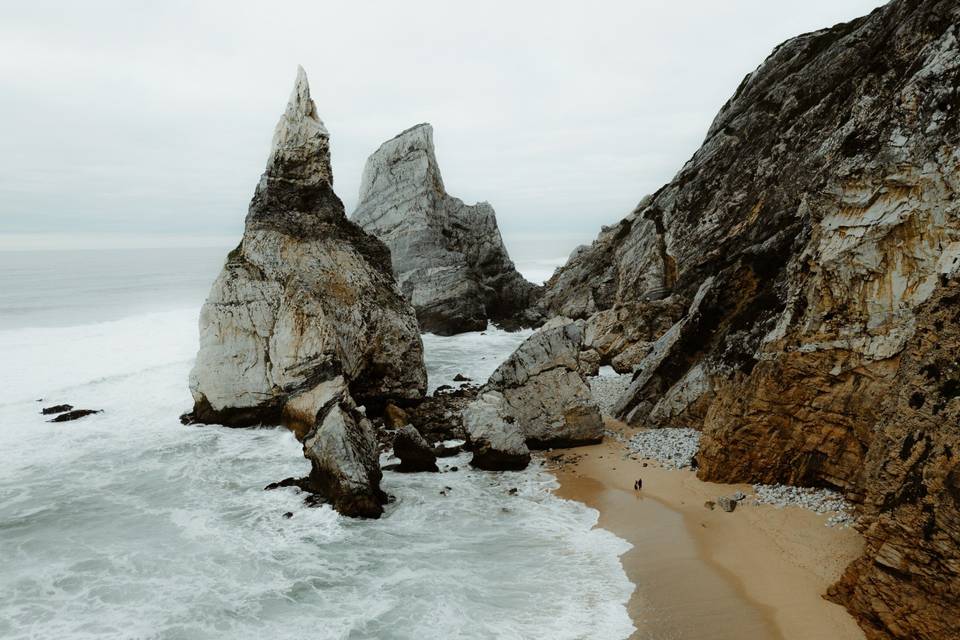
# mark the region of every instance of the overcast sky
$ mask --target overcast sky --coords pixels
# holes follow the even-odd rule
[[[448,192],[467,201],[491,201],[508,245],[516,259],[561,256],[625,214],[645,195],[667,182],[698,147],[714,115],[744,77],[783,39],[859,16],[884,3],[875,0],[653,0],[570,2],[250,2],[45,2],[4,2],[0,16],[0,246],[160,246],[170,244],[228,244],[239,239],[247,205],[265,162],[273,127],[283,110],[299,63],[305,67],[319,112],[331,133],[335,189],[352,212],[365,159],[381,142],[424,120],[434,125],[437,153]]]

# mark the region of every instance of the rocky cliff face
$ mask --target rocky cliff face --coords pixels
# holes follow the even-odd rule
[[[373,441],[369,423],[353,402],[376,407],[391,399],[409,400],[423,397],[426,384],[421,342],[413,308],[400,294],[393,279],[388,248],[347,219],[342,204],[332,189],[328,133],[317,115],[304,72],[300,69],[287,109],[277,125],[267,166],[251,200],[242,243],[230,253],[200,314],[200,349],[189,381],[195,404],[189,420],[233,426],[288,423],[305,442],[305,453],[313,462],[312,479],[345,514],[378,516],[382,497],[378,485],[380,472],[365,443]]]
[[[917,331],[902,352],[892,388],[886,396],[858,485],[864,490],[861,525],[868,544],[865,556],[851,565],[839,583],[830,592],[831,598],[862,614],[864,626],[870,638],[951,638],[960,630],[960,430],[960,282],[955,276],[946,281],[916,313]]]
[[[359,203],[351,218],[365,229],[384,241],[391,250],[393,268],[404,295],[413,303],[422,330],[443,335],[485,329],[488,319],[508,329],[537,325],[541,319],[534,306],[541,289],[526,281],[516,270],[503,244],[492,207],[484,202],[470,206],[446,193],[434,152],[432,126],[421,123],[385,143],[368,159],[363,174]]]
[[[635,424],[691,426],[704,429],[699,474],[709,480],[775,482],[836,487],[861,500],[874,494],[861,472],[868,463],[889,469],[888,493],[915,476],[896,472],[914,453],[898,462],[894,425],[902,408],[883,402],[900,383],[905,348],[933,320],[919,309],[940,292],[960,261],[960,95],[960,5],[946,0],[896,0],[860,19],[795,38],[779,46],[759,68],[749,74],[713,122],[702,146],[669,184],[641,202],[633,213],[582,249],[548,282],[542,303],[553,313],[585,318],[587,335],[603,335],[602,360],[636,368],[633,384],[618,405],[619,416]],[[875,637],[934,638],[947,601],[956,608],[960,565],[943,549],[948,532],[894,564],[891,544],[872,543],[858,570],[851,570],[842,598]],[[908,511],[882,500],[876,506],[877,538],[905,539],[913,529]],[[938,531],[957,531],[951,510],[935,509]],[[928,487],[938,504],[952,501],[947,484],[934,481]],[[943,585],[944,601],[923,598]],[[944,570],[938,580],[920,564]]]

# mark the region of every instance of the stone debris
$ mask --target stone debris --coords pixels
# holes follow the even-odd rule
[[[782,485],[766,485],[758,484],[753,486],[755,494],[755,504],[769,504],[778,508],[794,506],[809,510],[821,514],[832,514],[827,520],[826,526],[835,527],[848,527],[854,524],[856,520],[853,511],[853,507],[839,494],[828,489],[807,488]]]
[[[700,439],[700,433],[694,429],[676,428],[664,428],[644,431],[633,436],[630,440],[628,445],[633,453],[642,458],[657,461],[662,467],[670,469],[681,469],[690,467],[693,456],[697,453]]]
[[[436,464],[437,457],[432,447],[412,425],[408,424],[400,428],[395,435],[393,445],[394,453],[401,461],[396,470],[402,472],[437,472],[438,468]]]
[[[632,374],[603,374],[590,377],[588,381],[594,400],[604,415],[612,415],[613,408],[617,401],[630,385]]]

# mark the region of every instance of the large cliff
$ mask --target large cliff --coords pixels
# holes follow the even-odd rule
[[[848,568],[840,582],[830,592],[830,597],[862,615],[862,622],[871,637],[926,638],[952,638],[960,634],[960,441],[960,281],[956,276],[946,280],[918,311],[916,333],[902,352],[894,383],[883,402],[882,412],[858,482],[864,493],[860,519],[867,544],[866,554]]]
[[[548,282],[542,303],[549,312],[586,319],[586,345],[622,370],[635,369],[633,384],[617,405],[619,416],[634,424],[692,426],[704,430],[699,475],[708,480],[776,482],[837,487],[862,504],[871,519],[867,556],[850,571],[839,596],[862,621],[872,638],[941,638],[945,622],[957,626],[959,566],[955,552],[960,526],[953,503],[956,488],[947,453],[937,463],[907,464],[911,457],[924,456],[913,440],[907,447],[901,419],[920,420],[888,398],[903,386],[905,354],[935,319],[923,306],[934,298],[957,304],[942,292],[960,259],[960,94],[960,6],[953,0],[895,0],[863,18],[788,40],[748,75],[711,124],[704,143],[670,183],[642,201],[632,213],[581,250]],[[931,450],[952,451],[946,427],[916,436]],[[917,536],[929,541],[913,553],[895,554]],[[883,476],[886,492],[872,484]],[[902,488],[922,483],[923,491]]]
[[[229,256],[202,309],[200,319],[200,348],[189,381],[195,404],[187,420],[236,426],[287,423],[304,441],[304,452],[312,462],[311,485],[347,515],[379,515],[384,496],[379,489],[380,473],[372,427],[358,406],[379,407],[389,400],[414,400],[424,396],[426,380],[421,341],[413,309],[398,291],[392,274],[388,248],[346,218],[342,203],[333,191],[328,133],[318,116],[301,68],[285,112],[276,127],[269,159],[249,207],[242,242]]]
[[[534,307],[541,289],[526,281],[516,270],[502,241],[493,208],[486,202],[468,205],[446,193],[434,151],[432,126],[420,124],[405,131],[385,143],[368,158],[363,174],[358,205],[351,218],[366,231],[377,236],[390,248],[393,267],[402,291],[413,304],[422,330],[444,335],[484,329],[488,320],[510,329],[539,324],[540,318]]]

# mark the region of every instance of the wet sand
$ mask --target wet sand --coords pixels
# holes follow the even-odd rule
[[[820,597],[862,549],[862,538],[854,530],[825,527],[826,516],[795,508],[778,509],[745,501],[732,513],[704,508],[704,502],[740,490],[751,493],[748,485],[721,485],[699,481],[691,470],[666,470],[624,457],[628,450],[610,437],[604,444],[552,453],[546,456],[560,484],[557,495],[582,502],[600,511],[599,524],[634,545],[621,559],[628,577],[637,585],[628,607],[637,629],[632,639],[681,640],[861,640],[865,637],[846,610]],[[612,422],[608,426],[630,434],[630,429]],[[633,482],[642,477],[642,491],[633,491]]]

